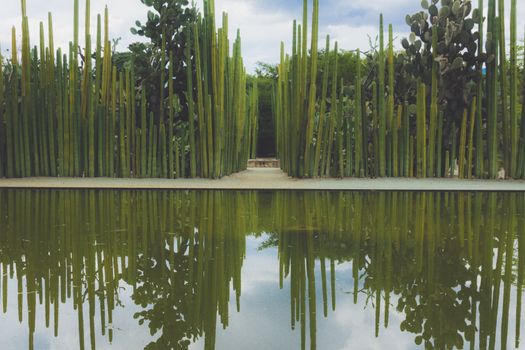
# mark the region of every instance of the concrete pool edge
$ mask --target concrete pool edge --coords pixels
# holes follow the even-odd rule
[[[175,180],[163,179],[125,179],[103,178],[44,178],[0,179],[0,189],[95,189],[180,190],[316,190],[339,191],[474,191],[497,192],[525,192],[525,181],[511,180],[479,180],[391,178],[369,179],[357,179],[353,178],[341,179],[292,179],[277,169],[259,169],[252,169],[217,180],[199,179],[179,179]]]

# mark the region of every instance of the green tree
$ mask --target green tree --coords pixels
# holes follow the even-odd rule
[[[160,101],[161,96],[168,96],[167,92],[160,94],[160,79],[163,69],[165,77],[168,77],[168,67],[167,60],[171,52],[173,59],[170,63],[173,65],[173,81],[174,93],[179,99],[185,111],[187,107],[185,92],[187,88],[185,61],[185,51],[186,43],[191,39],[188,35],[189,31],[197,20],[198,12],[194,4],[190,4],[188,0],[139,0],[149,8],[146,23],[136,20],[135,27],[130,29],[133,34],[149,39],[148,43],[137,42],[129,45],[129,52],[115,55],[114,61],[120,69],[133,67],[137,85],[145,87],[148,92],[148,100],[151,110],[159,112],[161,103],[167,103],[167,101]],[[166,65],[162,68],[162,52],[164,46],[165,48]],[[167,81],[163,88],[167,90]]]

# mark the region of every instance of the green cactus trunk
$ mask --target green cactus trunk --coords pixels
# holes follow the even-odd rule
[[[524,179],[525,177],[525,108],[522,108],[520,125],[521,131],[521,144],[519,148],[518,173],[516,177]],[[522,106],[525,106],[525,86],[522,89]],[[524,76],[525,78],[525,71]]]
[[[118,72],[112,61],[107,8],[103,19],[98,15],[96,37],[90,34],[90,0],[85,1],[85,40],[82,65],[79,59],[79,1],[74,0],[73,39],[66,56],[54,47],[52,15],[48,14],[47,39],[44,24],[40,24],[39,43],[31,51],[26,3],[22,0],[22,41],[17,43],[14,28],[12,34],[11,60],[0,59],[0,176],[14,177],[37,176],[109,176],[130,177],[160,176],[169,178],[184,176],[217,178],[246,168],[248,157],[256,157],[258,126],[258,91],[256,83],[248,90],[239,34],[230,51],[228,17],[224,14],[221,28],[216,28],[214,1],[204,1],[203,14],[187,33],[188,42],[185,48],[187,87],[186,92],[187,108],[178,108],[174,82],[173,52],[168,53],[166,35],[163,31],[160,65],[169,68],[160,70],[158,106],[153,112],[146,91],[137,85],[133,68]],[[517,25],[517,0],[510,1],[510,60],[507,64],[504,0],[489,0],[486,41],[481,18],[478,22],[479,36],[478,54],[482,54],[485,44],[489,60],[485,77],[481,66],[477,67],[478,87],[458,130],[448,116],[438,111],[442,76],[438,62],[434,60],[425,73],[429,90],[429,99],[424,84],[418,85],[415,123],[410,121],[410,91],[396,91],[396,54],[393,48],[393,27],[388,26],[388,48],[384,42],[384,23],[381,15],[377,62],[372,65],[366,81],[363,77],[363,63],[358,52],[353,101],[348,80],[343,89],[338,68],[338,47],[331,51],[328,37],[322,68],[318,59],[319,1],[313,0],[311,29],[308,23],[308,1],[304,0],[302,25],[294,21],[292,54],[287,56],[282,45],[274,103],[278,151],[284,171],[295,177],[340,176],[449,176],[454,173],[457,160],[461,178],[496,178],[501,165],[509,178],[525,177],[525,112],[519,117],[522,92],[518,92]],[[433,58],[438,54],[438,36],[434,25],[431,47]],[[406,104],[396,104],[395,94],[406,97]],[[484,0],[478,0],[478,7],[483,8]]]
[[[325,55],[323,70],[323,79],[321,91],[321,102],[319,115],[319,119],[317,128],[316,137],[315,153],[313,163],[313,170],[312,177],[318,177],[320,174],[319,164],[321,159],[321,150],[326,147],[325,142],[326,126],[325,128],[326,120],[326,103],[328,87],[328,83],[330,64],[330,60],[328,59],[330,56],[330,38],[327,34],[326,40]]]
[[[427,160],[428,158],[427,177],[436,177],[436,137],[438,118],[438,64],[434,58],[432,66],[432,77],[430,111],[430,122],[428,140],[428,153]],[[432,31],[432,56],[437,59],[437,45],[438,41],[437,28],[435,25]]]
[[[499,19],[495,15],[495,0],[489,1],[488,24],[488,32],[492,37],[487,48],[487,54],[496,56],[487,66],[487,98],[488,114],[487,118],[488,148],[488,172],[490,178],[496,178],[498,171],[498,164],[499,148],[498,146],[499,142],[497,128],[498,130],[498,103],[497,98],[498,92],[497,88],[498,76],[498,60],[496,58],[499,46],[499,28],[500,30]]]
[[[355,166],[354,166],[357,177],[365,177],[365,162],[366,156],[364,152],[368,144],[366,135],[363,111],[362,107],[363,103],[362,90],[362,85],[361,60],[360,51],[358,48],[357,53],[357,58],[356,81],[355,86],[356,90],[355,105],[355,154]]]
[[[328,141],[325,153],[323,156],[324,160],[324,176],[331,176],[332,156],[332,152],[334,144],[334,135],[336,131],[337,119],[337,115],[338,113],[337,108],[338,94],[337,90],[338,72],[338,64],[339,60],[338,49],[338,44],[336,41],[333,55],[334,57],[332,82],[331,101],[331,108],[329,120],[328,135]]]
[[[319,11],[319,0],[314,0],[313,3],[312,29],[311,42],[311,63],[310,82],[307,113],[305,149],[304,154],[304,167],[305,171],[304,176],[308,177],[312,175],[312,163],[311,154],[313,146],[313,139],[315,124],[315,117],[316,97],[317,89],[316,85],[317,75],[317,68],[318,64],[317,60],[318,54],[318,33]]]
[[[393,170],[395,161],[394,159],[395,155],[394,144],[394,140],[396,131],[394,117],[395,108],[394,89],[394,55],[393,32],[393,28],[391,24],[388,31],[389,35],[388,40],[389,40],[388,49],[388,98],[386,116],[387,139],[385,144],[386,164],[386,175],[390,177],[395,176],[394,173],[398,172]]]
[[[477,97],[474,97],[471,104],[470,118],[469,129],[468,154],[467,162],[466,167],[467,165],[467,178],[472,180],[473,174],[473,170],[474,166],[473,162],[474,142],[474,137],[475,121],[477,113]]]
[[[498,0],[498,21],[499,27],[497,32],[499,36],[499,64],[500,92],[501,96],[500,100],[501,104],[501,112],[500,112],[503,124],[502,146],[503,160],[503,166],[508,176],[511,166],[511,127],[510,123],[511,117],[508,108],[508,98],[509,94],[508,81],[508,68],[507,64],[505,22],[505,17],[504,0]]]
[[[0,178],[5,177],[9,166],[7,160],[7,144],[6,139],[8,134],[9,124],[5,119],[4,103],[5,99],[5,93],[3,63],[3,58],[0,52]],[[8,137],[11,138],[10,132]],[[11,142],[11,139],[8,140]]]
[[[410,155],[412,148],[410,144],[410,128],[409,123],[410,113],[408,104],[406,103],[405,105],[403,119],[403,151],[404,149],[403,156],[403,177],[410,177],[411,169],[413,165]]]
[[[468,111],[469,110],[465,109],[463,115],[460,136],[459,158],[458,162],[459,178],[462,179],[466,178],[466,163],[467,131],[468,115]]]
[[[378,57],[379,61],[378,68],[378,93],[377,97],[378,101],[377,107],[378,107],[378,154],[378,164],[379,170],[378,177],[386,177],[386,122],[385,99],[385,63],[384,40],[383,16],[381,13],[380,18],[379,45],[379,53]]]
[[[422,82],[419,86],[417,98],[417,166],[417,178],[427,178],[427,139],[426,135],[427,131],[426,110],[426,87]]]
[[[510,115],[509,120],[510,124],[509,128],[510,136],[510,159],[508,163],[509,169],[508,168],[509,177],[514,178],[518,178],[518,170],[517,172],[518,162],[519,134],[518,113],[518,75],[517,52],[517,4],[516,0],[511,0],[511,7],[510,38]]]
[[[482,65],[480,64],[478,68],[477,101],[476,128],[476,151],[475,174],[477,178],[484,178],[484,162],[485,158],[483,134],[483,94],[484,78]],[[479,16],[478,27],[479,38],[478,43],[478,55],[483,55],[484,34],[483,16]],[[478,9],[484,9],[483,0],[479,0],[478,5]]]

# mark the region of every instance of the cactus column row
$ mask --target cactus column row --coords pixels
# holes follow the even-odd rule
[[[504,1],[489,0],[486,37],[481,11],[477,10],[469,18],[472,8],[470,1],[443,1],[441,11],[437,10],[436,1],[422,3],[432,16],[433,26],[426,29],[424,44],[412,33],[409,41],[404,39],[403,48],[419,51],[425,44],[430,53],[426,71],[417,76],[413,91],[401,91],[394,79],[404,74],[396,64],[393,29],[388,25],[388,45],[385,45],[385,32],[382,14],[380,19],[377,51],[368,55],[368,61],[362,60],[358,49],[356,73],[351,81],[342,81],[338,62],[340,54],[337,41],[332,49],[330,38],[326,39],[323,64],[318,64],[318,38],[319,4],[317,0],[313,0],[310,54],[307,45],[308,0],[304,0],[303,23],[294,22],[292,52],[288,55],[282,43],[274,103],[278,151],[283,170],[293,177],[433,177],[494,178],[501,176],[503,168],[507,178],[525,178],[525,111],[519,103],[525,104],[525,94],[518,92],[517,23],[517,0],[511,1],[510,22],[510,59],[507,63]],[[474,68],[478,86],[474,93],[457,112],[457,121],[443,109],[443,50],[456,32],[443,29],[436,24],[445,13],[465,14],[468,26],[478,24],[479,38],[472,42],[480,57],[488,56],[485,75],[483,63]],[[407,16],[407,21],[420,28],[421,15]],[[451,64],[451,70],[464,66],[464,60],[458,56]],[[483,1],[479,0],[479,7],[483,9]]]
[[[204,1],[204,15],[187,34],[191,38],[186,48],[188,87],[186,92],[188,101],[187,115],[183,115],[173,88],[172,53],[166,53],[166,38],[162,46],[162,69],[160,81],[160,110],[152,108],[148,103],[149,92],[137,84],[132,63],[129,68],[120,70],[112,64],[112,49],[109,36],[108,11],[97,19],[97,32],[94,38],[90,32],[90,0],[86,1],[85,47],[79,50],[79,1],[74,2],[74,39],[66,53],[54,48],[52,17],[49,13],[47,28],[41,22],[39,45],[31,48],[25,0],[22,0],[22,43],[17,42],[17,31],[13,26],[11,58],[0,57],[0,177],[60,176],[65,177],[204,177],[216,178],[242,170],[247,166],[250,148],[243,145],[251,144],[257,115],[247,111],[258,101],[249,95],[241,51],[241,41],[239,33],[230,53],[227,18],[225,13],[223,28],[216,30],[213,2]]]

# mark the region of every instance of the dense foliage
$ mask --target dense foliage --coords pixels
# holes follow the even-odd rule
[[[138,86],[144,86],[150,92],[148,95],[149,103],[153,105],[153,109],[160,108],[160,88],[165,90],[163,96],[167,96],[167,84],[163,88],[159,83],[162,68],[167,76],[168,70],[166,66],[162,67],[162,51],[167,58],[172,53],[171,63],[173,71],[173,87],[174,93],[180,100],[185,112],[187,109],[187,103],[185,94],[187,83],[185,49],[192,41],[191,33],[198,17],[198,10],[186,0],[141,0],[148,8],[146,23],[136,22],[136,27],[131,28],[131,32],[147,39],[147,44],[135,43],[129,47],[131,55],[128,59],[132,59],[134,66]]]
[[[432,71],[428,68],[433,66],[434,62],[438,62],[438,84],[439,88],[438,101],[441,110],[443,110],[447,120],[455,121],[459,125],[461,121],[463,110],[469,107],[473,97],[477,94],[477,83],[480,79],[479,70],[487,61],[487,55],[478,51],[478,42],[480,34],[476,29],[476,25],[479,21],[480,13],[478,9],[472,10],[472,1],[442,1],[440,7],[439,0],[432,0],[431,5],[425,0],[421,3],[424,10],[406,17],[407,23],[410,27],[411,33],[408,39],[403,39],[402,44],[408,59],[404,69],[414,77],[420,79],[428,85],[432,84]],[[434,29],[437,36],[437,44],[434,49],[432,43]],[[489,59],[494,59],[493,54]]]

